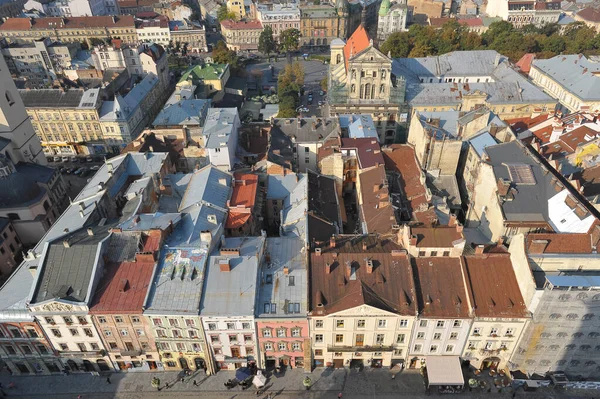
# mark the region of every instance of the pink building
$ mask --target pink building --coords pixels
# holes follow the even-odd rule
[[[257,315],[256,319],[258,340],[261,356],[259,363],[262,367],[269,368],[277,366],[310,369],[312,363],[308,324],[306,316],[308,303],[307,296],[308,275],[307,270],[307,259],[302,250],[304,244],[301,239],[284,237],[267,238],[267,247],[263,263],[259,271],[260,285],[258,296]]]

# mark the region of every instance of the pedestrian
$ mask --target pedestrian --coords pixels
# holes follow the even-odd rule
[[[341,391],[338,395],[338,399],[341,399],[343,395]]]
[[[111,382],[110,377],[107,377],[106,380],[107,383],[110,384],[111,384]]]
[[[83,399],[83,396],[82,395],[78,395],[77,399]]]
[[[180,382],[183,383],[185,382],[185,379],[183,375],[180,379]]]
[[[193,385],[196,386],[198,386],[197,382],[194,378],[193,383]]]

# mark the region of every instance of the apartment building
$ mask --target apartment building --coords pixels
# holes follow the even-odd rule
[[[390,0],[383,0],[378,12],[377,31],[377,40],[382,44],[392,33],[407,30],[407,24],[411,19],[412,9],[407,5],[407,1],[405,0],[391,2]]]
[[[188,52],[194,53],[207,52],[208,50],[206,36],[206,30],[203,24],[195,21],[190,21],[187,19],[181,18],[179,19],[169,21],[170,39],[173,43],[187,43]]]
[[[1,52],[5,59],[11,73],[21,77],[26,77],[33,85],[44,85],[53,82],[62,71],[64,69],[70,67],[72,59],[79,47],[76,43],[66,44],[54,42],[49,38],[41,38],[31,43],[11,43],[2,48]]]
[[[78,154],[85,154],[106,153],[107,149],[101,124],[99,112],[102,102],[99,89],[76,89],[65,91],[61,89],[41,89],[39,90],[20,90],[19,92],[40,142],[46,155],[72,156]]]
[[[415,323],[410,340],[408,368],[417,368],[425,365],[427,357],[450,356],[457,357],[462,355],[472,324],[472,316],[471,311],[473,307],[470,291],[466,284],[464,268],[460,258],[442,257],[421,257],[412,259],[416,287],[419,304],[419,315]]]
[[[210,350],[214,357],[217,369],[226,370],[234,370],[254,363],[260,368],[265,367],[263,360],[259,355],[255,319],[256,294],[258,283],[258,269],[265,255],[265,237],[260,237],[227,238],[222,241],[220,248],[215,251],[208,260],[206,274],[206,285],[201,306],[201,317]]]
[[[165,16],[153,13],[137,13],[135,19],[136,32],[139,41],[142,42],[157,43],[164,46],[168,45],[170,40],[169,19]]]
[[[26,300],[37,270],[25,262],[14,272],[0,290],[0,358],[13,375],[26,375],[41,374],[46,375],[63,371],[63,365],[45,334],[27,308]]]
[[[390,367],[396,364],[406,364],[409,352],[409,344],[418,308],[414,278],[408,254],[390,238],[383,236],[366,235],[332,237],[330,242],[317,247],[310,253],[311,269],[310,307],[308,316],[311,336],[311,347],[315,367]]]
[[[212,108],[208,110],[205,122],[203,132],[205,147],[208,153],[208,157],[211,164],[217,167],[228,171],[234,168],[238,139],[238,132],[241,124],[237,108]]]
[[[257,18],[264,27],[270,26],[273,32],[273,36],[275,40],[278,40],[280,33],[288,29],[300,29],[300,10],[295,3],[281,4],[274,3],[270,5],[260,4],[256,5],[257,11]]]
[[[152,230],[142,232],[129,229],[125,232],[114,229],[108,251],[120,252],[119,256],[115,257],[106,265],[104,275],[98,285],[89,312],[114,368],[121,371],[140,371],[163,370],[156,347],[152,327],[143,315],[144,301],[150,288],[151,281],[156,264],[156,257],[162,241],[163,232],[160,228],[170,227],[166,225],[151,225]]]
[[[422,226],[412,227],[408,225],[403,225],[398,234],[398,239],[411,256],[418,258],[423,257],[460,257],[465,249],[466,241],[463,231],[463,226],[458,223],[455,215],[451,215],[451,220],[449,226],[434,226],[428,227]]]
[[[310,357],[306,358],[311,346],[310,340],[309,327],[306,317],[308,310],[308,274],[307,259],[303,252],[304,244],[299,238],[269,237],[266,241],[266,246],[264,260],[261,264],[258,273],[260,285],[257,290],[256,307],[256,327],[261,361],[265,368],[279,367],[283,369],[289,368],[303,368],[309,372],[312,368],[312,362]]]
[[[92,46],[91,39],[103,39],[118,38],[127,43],[134,43],[138,41],[134,20],[132,16],[85,16],[81,17],[60,17],[28,18],[8,18],[0,27],[0,33],[10,42],[18,41],[33,42],[45,36],[63,43],[85,42],[88,46]]]
[[[349,30],[348,22],[350,11],[348,2],[344,0],[337,0],[335,5],[325,2],[315,5],[316,4],[303,3],[300,9],[300,29],[301,35],[300,44],[302,48],[308,51],[316,49],[322,46],[325,48],[331,44],[334,39],[339,38],[345,39],[353,30]],[[359,14],[356,6],[353,11]]]
[[[0,217],[0,276],[9,276],[15,268],[19,265],[22,258],[21,252],[22,248],[22,243],[18,236],[17,232],[14,228],[10,219],[4,217]]]
[[[235,237],[257,235],[259,230],[262,226],[263,222],[262,212],[264,191],[259,190],[259,176],[256,174],[246,174],[238,172],[234,174],[233,187],[231,200],[227,202],[228,212],[227,220],[225,224],[226,235]]]
[[[524,1],[519,1],[493,0],[488,2],[485,8],[486,14],[490,17],[500,17],[504,20],[512,24],[517,28],[530,24],[537,26],[558,22],[563,13],[561,7],[561,1],[538,1],[534,0]]]
[[[75,17],[94,16],[119,15],[118,1],[112,0],[58,0],[47,3],[42,3],[36,0],[29,0],[24,6],[24,10],[29,10],[34,9],[42,12],[49,17]]]
[[[235,22],[230,20],[225,20],[221,22],[221,31],[228,48],[237,51],[241,50],[256,51],[258,48],[258,43],[260,35],[263,30],[263,26],[260,21],[256,20]]]

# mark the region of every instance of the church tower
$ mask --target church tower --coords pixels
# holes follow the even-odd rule
[[[35,132],[25,108],[24,104],[14,83],[8,68],[3,57],[0,57],[0,139],[6,142],[11,141],[1,151],[9,157],[12,162],[17,163],[20,161],[27,162],[33,162],[45,165],[47,162],[41,147],[40,141]]]

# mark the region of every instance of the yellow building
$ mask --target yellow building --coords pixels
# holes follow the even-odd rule
[[[246,13],[244,4],[244,0],[227,0],[227,7],[229,11],[235,13],[236,16],[240,19],[245,17]]]
[[[44,89],[42,90],[21,90],[19,94],[22,98],[36,133],[41,142],[45,155],[51,155],[70,156],[79,154],[83,155],[106,152],[98,111],[101,104],[99,89],[65,91],[57,89]]]
[[[237,22],[229,20],[221,21],[221,31],[228,48],[232,50],[257,50],[260,35],[263,30],[263,27],[260,21],[255,20],[249,21],[241,21]]]
[[[304,4],[301,5],[301,14],[300,29],[301,33],[300,44],[304,49],[309,50],[321,46],[329,46],[332,41],[337,38],[346,38],[348,33],[348,5],[346,1],[340,0],[336,7],[329,4],[314,5]]]
[[[127,43],[135,43],[138,39],[133,16],[87,16],[85,17],[71,17],[23,18],[10,18],[0,26],[0,35],[10,42],[19,41],[33,42],[45,36],[64,43],[75,42],[85,42],[91,46],[90,39],[119,39]]]

